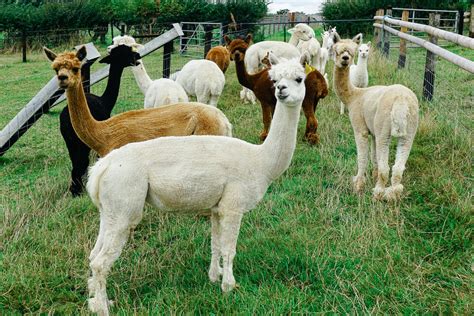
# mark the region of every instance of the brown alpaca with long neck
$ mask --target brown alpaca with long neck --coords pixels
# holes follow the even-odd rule
[[[267,68],[254,74],[250,74],[246,71],[246,67],[244,61],[246,51],[249,46],[252,39],[251,35],[248,35],[245,40],[239,39],[230,40],[228,36],[224,37],[227,43],[227,46],[231,54],[231,59],[235,61],[237,76],[240,84],[253,91],[255,95],[261,104],[264,128],[259,138],[263,141],[267,137],[275,107],[277,101],[274,94],[275,89],[274,85],[269,76]],[[307,121],[305,133],[305,139],[311,144],[315,144],[319,143],[319,136],[317,132],[318,122],[315,113],[319,99],[323,98],[328,95],[328,90],[326,82],[323,76],[316,70],[309,73],[305,80],[306,93],[303,102],[302,107]]]
[[[231,136],[231,126],[224,114],[216,108],[201,103],[185,103],[150,109],[134,110],[119,114],[103,121],[96,121],[91,114],[86,99],[81,79],[80,66],[87,53],[84,46],[76,52],[70,52],[57,55],[45,47],[45,53],[52,62],[52,67],[56,70],[60,88],[66,89],[71,121],[74,129],[81,140],[100,155],[104,156],[112,150],[129,143],[143,141],[163,136],[210,135],[218,135]]]

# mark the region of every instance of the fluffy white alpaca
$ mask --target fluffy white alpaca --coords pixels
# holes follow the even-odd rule
[[[335,56],[333,48],[334,42],[334,38],[336,35],[339,36],[336,30],[336,27],[332,28],[331,28],[327,31],[329,35],[327,43],[327,47],[329,54],[329,58],[332,60],[334,60]]]
[[[368,59],[371,42],[366,43],[368,44],[361,44],[358,49],[358,56],[357,65],[350,65],[350,80],[352,84],[356,87],[360,88],[364,88],[368,86],[368,81],[369,81],[367,65],[368,65]],[[340,101],[340,114],[344,114],[344,103]]]
[[[139,65],[131,67],[133,73],[137,84],[145,97],[144,102],[144,108],[151,108],[181,102],[188,102],[189,100],[187,95],[183,88],[177,83],[172,80],[164,78],[158,79],[153,81],[147,73],[142,60],[139,60]],[[133,37],[125,35],[126,36],[116,36],[113,40],[113,44],[107,48],[111,50],[112,48],[122,44],[139,49],[143,48],[143,45],[137,43]]]
[[[377,177],[377,182],[373,192],[374,199],[394,200],[399,198],[403,190],[401,182],[406,163],[411,149],[418,125],[419,115],[418,101],[416,95],[407,87],[398,84],[387,86],[373,86],[366,88],[356,88],[349,79],[349,67],[352,63],[360,40],[360,34],[351,40],[349,39],[341,40],[337,34],[334,47],[336,57],[334,71],[334,85],[336,93],[342,102],[347,105],[350,119],[354,132],[357,149],[358,172],[353,181],[356,192],[361,193],[365,182],[365,174],[368,162],[369,142],[369,136],[372,138],[371,146],[372,152],[371,156],[374,169],[374,173]],[[389,178],[389,149],[392,137],[398,138],[395,162],[392,169],[391,187],[385,188]]]
[[[322,45],[320,49],[319,58],[320,72],[325,74],[325,71],[326,65],[329,59],[329,55],[330,43],[329,45],[330,40],[330,36],[328,31],[325,31],[322,35]]]
[[[305,95],[305,72],[298,60],[291,60],[273,66],[269,73],[275,84],[276,108],[269,134],[264,143],[260,145],[251,144],[235,138],[206,136],[192,137],[165,137],[143,142],[132,143],[113,151],[99,161],[90,169],[87,189],[91,198],[100,211],[100,226],[97,241],[89,257],[92,276],[88,282],[90,295],[89,304],[91,311],[108,316],[108,301],[106,291],[106,278],[112,265],[118,258],[128,238],[130,231],[141,221],[145,200],[164,211],[196,214],[206,209],[211,215],[211,262],[208,274],[211,281],[216,282],[222,274],[221,288],[225,292],[231,291],[236,284],[233,272],[233,262],[241,221],[244,214],[254,208],[263,197],[270,184],[288,168],[296,145],[297,129],[302,102]],[[223,267],[219,266],[222,257]]]
[[[218,100],[223,90],[225,83],[225,76],[218,66],[214,62],[205,59],[201,60],[192,60],[185,64],[181,70],[175,74],[176,78],[176,82],[182,86],[188,95],[197,97],[197,102],[205,103],[213,106],[217,106]]]
[[[247,50],[245,56],[244,62],[248,73],[253,74],[257,73],[260,69],[260,68],[264,66],[260,61],[266,56],[267,52],[272,52],[279,58],[291,59],[294,58],[300,58],[300,52],[295,46],[288,43],[275,41],[263,41],[251,45]],[[253,104],[257,103],[256,102],[256,98],[252,91],[244,87],[240,94],[241,99],[245,102],[249,101]],[[250,34],[246,36],[249,37],[250,35],[250,40],[252,39]]]
[[[306,52],[309,54],[310,58],[309,64],[316,69],[321,72],[320,57],[320,52],[321,46],[315,37],[314,30],[308,25],[303,23],[299,23],[292,28],[288,30],[291,35],[289,43],[297,47],[301,54]]]

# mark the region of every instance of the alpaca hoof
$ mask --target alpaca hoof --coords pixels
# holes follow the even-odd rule
[[[107,316],[109,315],[108,308],[107,300],[102,300],[96,297],[88,299],[88,302],[89,310],[94,313],[97,313],[98,315]]]
[[[223,272],[222,273],[222,268],[219,267],[218,269],[210,269],[208,275],[211,282],[214,283],[218,281],[219,281],[220,277],[221,276]]]
[[[262,132],[260,135],[260,139],[261,141],[265,141],[266,137],[267,139],[268,133],[266,132]]]
[[[233,281],[226,282],[222,282],[221,287],[222,291],[225,293],[227,293],[231,291],[236,287],[236,283],[235,280],[231,280]]]
[[[92,277],[88,279],[88,283],[89,297],[92,297],[96,291],[98,286],[98,284],[96,280]]]
[[[379,187],[375,187],[373,190],[373,198],[375,201],[379,201],[383,199],[384,198],[384,194],[385,192],[384,188]]]
[[[356,176],[354,177],[353,178],[353,187],[355,192],[360,195],[362,194],[364,189],[365,181],[363,177],[360,178]]]
[[[397,184],[397,185],[389,187],[385,190],[384,199],[388,201],[395,201],[400,199],[402,193],[404,188],[402,184]]]
[[[372,177],[374,181],[377,181],[378,177],[378,169],[376,168],[375,167],[372,171]]]
[[[308,142],[310,145],[314,145],[319,144],[320,140],[320,138],[318,134],[316,133],[308,133],[305,137]]]

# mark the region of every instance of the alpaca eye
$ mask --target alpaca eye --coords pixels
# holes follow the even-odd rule
[[[299,83],[303,82],[302,81],[302,79],[303,78],[300,77],[296,78],[296,82]]]
[[[273,83],[276,83],[278,81],[276,80],[272,80]]]

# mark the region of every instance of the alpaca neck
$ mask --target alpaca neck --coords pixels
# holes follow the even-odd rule
[[[334,81],[334,85],[336,93],[339,98],[345,105],[350,106],[349,101],[356,91],[358,89],[350,82],[349,73],[349,66],[344,68],[340,68],[334,65],[334,76],[333,74]]]
[[[143,63],[140,63],[140,65],[131,68],[135,78],[136,82],[143,94],[145,94],[152,83],[151,79],[147,73],[145,67],[144,69]]]
[[[236,70],[239,83],[243,86],[251,90],[253,90],[254,84],[254,77],[253,75],[249,75],[246,69],[244,58],[242,58],[238,60],[235,60],[236,64]]]
[[[265,168],[268,172],[268,176],[272,181],[279,177],[289,166],[296,146],[297,136],[297,127],[300,115],[300,111],[302,102],[296,105],[289,106],[278,100],[276,106],[275,112],[272,121],[268,136],[262,145],[262,148],[268,158],[266,167]]]
[[[296,47],[298,45],[299,39],[293,34],[292,34],[289,40],[289,44],[290,44]]]
[[[359,55],[358,58],[357,64],[357,68],[363,69],[367,69],[367,64],[368,58],[364,57],[363,57]]]
[[[105,90],[101,97],[102,102],[105,107],[109,112],[110,114],[117,101],[120,85],[122,73],[124,68],[115,64],[111,64],[110,66],[108,82]]]
[[[328,48],[329,44],[328,42],[329,38],[327,37],[323,37],[323,41],[322,46],[323,47],[327,49],[329,49],[329,46]]]
[[[82,81],[78,79],[78,84],[67,87],[66,93],[68,104],[68,108],[73,128],[80,139],[94,150],[98,151],[96,146],[90,146],[97,143],[103,143],[100,131],[100,122],[96,121],[91,114],[83,89]]]

